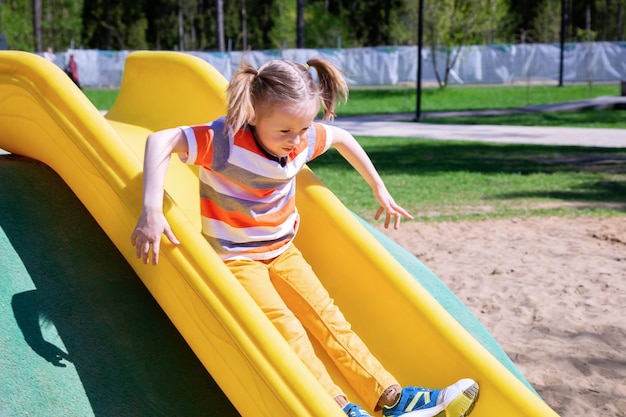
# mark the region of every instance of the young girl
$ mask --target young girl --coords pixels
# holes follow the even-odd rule
[[[286,60],[274,60],[256,69],[244,61],[227,89],[228,109],[226,116],[204,125],[168,129],[148,135],[144,164],[143,210],[131,238],[137,257],[157,265],[161,235],[165,234],[172,243],[179,244],[162,212],[164,181],[171,154],[177,152],[186,163],[200,165],[202,233],[218,254],[290,345],[348,416],[356,417],[370,416],[364,409],[348,400],[342,390],[332,380],[323,363],[316,355],[305,330],[322,343],[330,356],[369,408],[382,411],[384,416],[397,416],[413,411],[412,416],[460,417],[470,414],[478,395],[478,386],[473,380],[463,379],[442,391],[409,386],[402,389],[393,376],[387,372],[355,333],[292,241],[298,229],[299,217],[295,203],[295,177],[305,164],[334,146],[370,185],[380,206],[375,219],[385,213],[385,228],[391,223],[397,228],[402,217],[412,219],[411,215],[394,201],[367,155],[354,138],[343,129],[313,122],[322,104],[324,120],[332,118],[337,101],[347,97],[347,88],[340,71],[328,61],[316,57],[304,65]],[[318,84],[314,82],[310,68],[317,70]]]

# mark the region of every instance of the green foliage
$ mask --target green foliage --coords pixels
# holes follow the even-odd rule
[[[83,30],[85,41],[90,47],[108,50],[142,49],[147,47],[146,33],[147,22],[144,10],[146,5],[144,2],[135,0],[121,0],[117,1],[101,0],[92,0],[85,3],[83,17],[84,22]]]
[[[41,42],[43,49],[49,46],[61,50],[68,49],[74,40],[75,45],[79,45],[81,41],[82,12],[83,0],[62,0],[52,1],[42,1]],[[10,48],[14,49],[31,51],[36,50],[36,42],[33,24],[33,1],[25,0],[10,0],[0,2],[0,32],[6,36]]]
[[[0,8],[0,33],[5,34],[9,48],[23,50],[34,50],[35,41],[32,24],[32,2],[28,0],[5,0]]]
[[[225,32],[225,38],[231,40],[233,50],[245,50],[243,40],[244,35],[242,31],[243,23],[242,25],[241,6],[241,2],[226,1],[224,6]],[[214,19],[209,19],[208,14],[202,18],[209,20],[206,24],[215,26],[214,23]],[[215,33],[214,29],[211,33]]]
[[[146,17],[142,17],[126,27],[126,42],[128,45],[132,45],[132,47],[124,49],[148,49],[148,43],[146,39],[146,31],[148,24]]]
[[[405,12],[397,14],[397,23],[393,29],[392,27],[392,38],[400,45],[417,45],[417,34],[419,22],[419,14],[418,12],[419,0],[418,1],[406,2],[405,5]]]
[[[537,13],[532,21],[532,30],[531,35],[533,40],[542,43],[550,43],[559,42],[560,39],[561,25],[560,19],[555,19],[555,16],[561,16],[561,0],[543,0],[539,5]]]
[[[168,49],[174,49],[179,43],[178,31],[174,30],[178,26],[177,15],[177,2],[171,1],[154,1],[146,11],[146,16],[149,22],[146,35],[147,40],[150,48],[159,50]]]
[[[154,49],[215,50],[217,46],[217,9],[215,0],[2,0],[0,4],[0,32],[6,36],[11,48],[29,50],[50,45],[60,51],[67,49],[73,41],[76,47],[103,49]],[[441,86],[447,85],[447,74],[457,58],[459,47],[464,45],[506,42],[555,42],[560,34],[560,0],[425,0],[424,31],[427,43],[431,47],[446,51],[444,71],[439,75]],[[340,38],[342,47],[397,45],[413,45],[417,44],[418,14],[418,0],[371,0],[349,1],[307,0],[305,4],[305,48],[335,48]],[[261,1],[224,1],[224,36],[235,51],[246,47],[257,50],[296,47],[296,2],[292,0],[273,0]],[[591,0],[583,2],[566,1],[568,17],[566,41],[579,41],[589,39],[623,41],[626,35],[624,20],[626,0]],[[37,40],[33,25],[33,6],[40,3],[42,8],[41,37]],[[242,18],[242,4],[246,10],[245,26]]]
[[[273,19],[271,6],[271,2],[256,2],[246,1],[248,32],[248,45],[250,49],[262,50],[271,48],[272,42],[269,34],[273,25]]]
[[[507,12],[507,6],[504,0],[443,0],[436,2],[427,2],[424,11],[424,31],[425,41],[433,51],[442,49],[445,53],[443,74],[435,53],[431,60],[439,86],[445,88],[448,84],[450,71],[454,66],[459,56],[462,46],[470,44],[480,44],[492,34],[497,31],[496,25]]]
[[[405,13],[405,6],[408,1],[398,0],[363,0],[361,1],[346,2],[342,4],[343,9],[340,15],[345,21],[350,30],[351,36],[349,40],[350,44],[358,45],[379,46],[393,44],[392,34],[399,21],[398,16]]]
[[[69,48],[73,41],[75,46],[80,46],[82,40],[81,35],[83,1],[67,0],[57,1],[44,1],[44,18],[42,22],[42,27],[43,45],[52,45],[61,50]]]
[[[271,6],[272,24],[269,33],[269,38],[270,44],[266,46],[270,49],[278,49],[295,48],[296,44],[296,1],[274,1]]]
[[[626,14],[626,0],[609,1],[605,0],[596,0],[594,4],[596,11],[596,17],[594,20],[599,23],[592,25],[597,33],[596,39],[601,40],[624,40],[626,37],[626,26],[624,22]]]
[[[337,47],[338,39],[344,40],[349,38],[349,30],[342,22],[341,18],[329,12],[325,7],[323,3],[319,2],[306,7],[305,14],[305,44],[307,48],[330,48]]]
[[[597,39],[598,33],[595,31],[590,30],[586,29],[576,28],[576,34],[577,38],[584,42],[592,42]]]
[[[583,35],[587,29],[587,18],[590,17],[590,31],[598,33],[592,37],[598,41],[611,40],[624,40],[626,36],[626,26],[623,19],[626,15],[626,0],[591,0],[583,2],[572,2],[572,9],[570,13],[572,17],[570,25],[571,29],[571,36],[580,41],[584,41],[588,37],[580,37],[581,32],[578,30],[583,30]]]

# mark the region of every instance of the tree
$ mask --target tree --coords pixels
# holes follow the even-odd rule
[[[31,51],[36,50],[36,45],[33,28],[33,7],[32,0],[3,0],[0,9],[0,33],[6,36],[8,47],[12,49],[18,49]]]
[[[310,48],[324,48],[337,47],[350,38],[350,32],[349,28],[344,22],[340,16],[340,14],[332,9],[327,0],[321,1],[309,1],[306,8],[304,17],[306,26],[305,37],[306,46]]]
[[[178,7],[173,2],[161,1],[155,1],[146,12],[146,17],[149,23],[146,32],[146,39],[151,47],[158,50],[172,48],[177,44],[179,37],[178,31],[173,32],[170,28],[178,24],[177,14],[174,7]]]
[[[596,24],[594,26],[598,34],[598,39],[603,40],[614,40],[623,41],[625,37],[624,16],[626,5],[626,0],[597,0],[595,3]]]
[[[82,1],[72,0],[62,0],[54,2],[50,1],[32,0],[32,32],[34,35],[34,49],[39,52],[48,46],[52,46],[57,49],[70,47],[73,41],[80,41],[80,29],[82,25],[81,13],[82,11]]]
[[[540,43],[551,43],[560,41],[561,23],[560,19],[561,13],[561,0],[542,0],[537,9],[537,13],[532,20],[531,27],[532,41]]]
[[[146,37],[148,22],[145,12],[147,8],[144,1],[132,0],[92,0],[85,3],[83,10],[83,37],[88,47],[109,50],[145,49],[149,46]]]
[[[363,0],[357,1],[347,2],[347,5],[342,4],[341,16],[346,22],[351,29],[352,40],[355,44],[372,46],[387,45],[392,44],[394,40],[391,35],[398,24],[398,15],[404,13],[406,6],[406,0]]]
[[[539,3],[539,0],[508,0],[508,5],[511,15],[514,37],[511,41],[524,43],[528,42],[527,37],[531,29],[529,25],[536,13],[535,11]]]
[[[248,49],[265,49],[271,47],[270,34],[273,25],[272,14],[272,3],[264,1],[262,2],[246,2],[246,11],[248,16],[253,16],[253,18],[248,21],[247,31],[248,37]]]
[[[141,49],[226,50],[226,42],[236,50],[299,47],[324,48],[340,46],[351,47],[389,45],[415,45],[417,41],[417,0],[266,0],[262,1],[178,0],[0,0],[0,33],[4,33],[11,48],[39,51],[50,45],[58,51],[70,47],[73,40],[77,46],[106,50]],[[556,6],[559,0],[426,0],[426,41],[448,55],[444,57],[446,72],[441,71],[441,84],[447,84],[446,74],[459,57],[454,54],[461,45],[505,42],[536,41],[554,41],[559,20]],[[565,0],[568,21],[566,41],[582,40],[580,34],[590,30],[598,41],[623,41],[626,36],[624,20],[626,0]]]
[[[269,38],[265,48],[277,49],[292,48],[296,46],[296,24],[297,4],[292,0],[274,0],[270,6],[271,14],[269,20]]]
[[[476,44],[485,39],[486,34],[494,30],[494,22],[498,22],[506,13],[507,9],[503,0],[443,0],[439,1],[427,1],[425,5],[424,28],[425,43],[430,46],[433,66],[436,78],[440,87],[448,86],[450,71],[455,65],[463,46],[470,44]],[[444,65],[443,74],[440,74],[438,62],[439,52],[443,52],[444,58]]]

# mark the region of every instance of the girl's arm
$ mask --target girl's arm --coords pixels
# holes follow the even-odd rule
[[[412,220],[413,218],[407,211],[396,203],[390,194],[375,168],[369,157],[357,141],[349,132],[335,126],[330,126],[333,133],[333,141],[331,146],[337,149],[340,153],[355,169],[365,180],[370,186],[380,206],[375,216],[375,220],[379,218],[384,211],[386,215],[384,227],[387,228],[392,217],[394,218],[394,229],[398,228],[402,216]]]
[[[163,213],[163,199],[165,179],[172,153],[184,153],[188,151],[188,145],[185,137],[181,129],[175,128],[160,131],[149,135],[146,142],[143,169],[143,204],[142,211],[131,237],[131,243],[136,249],[136,257],[141,258],[146,265],[149,258],[154,266],[158,263],[161,235],[165,234],[172,243],[179,244],[179,242],[173,233]],[[153,252],[150,256],[151,247]]]

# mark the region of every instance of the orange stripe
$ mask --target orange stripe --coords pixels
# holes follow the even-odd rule
[[[240,129],[239,131],[235,133],[234,138],[234,145],[241,148],[254,153],[261,156],[265,157],[264,153],[258,147],[251,132],[244,129]]]
[[[325,128],[319,123],[314,123],[315,135],[315,142],[314,157],[319,156],[323,151],[327,141],[326,132]]]
[[[202,165],[210,165],[212,160],[213,152],[212,140],[213,142],[214,133],[211,127],[206,125],[200,125],[198,126],[193,126],[192,128],[196,138],[197,148],[197,160],[205,163]]]
[[[251,188],[237,182],[238,186],[239,186],[255,196],[260,198],[264,198],[267,197],[272,194],[275,190],[274,188],[266,189],[257,189]]]
[[[218,220],[236,228],[242,228],[264,226],[279,226],[294,212],[295,200],[292,196],[281,210],[254,218],[244,213],[233,211],[225,211],[211,200],[205,198],[201,199],[201,215],[204,217]]]
[[[288,163],[295,159],[299,154],[306,150],[307,150],[309,141],[307,136],[304,141],[303,139],[288,156]]]
[[[266,158],[266,156],[256,143],[256,142],[251,132],[241,129],[234,135],[234,145]],[[307,149],[309,140],[307,137],[298,144],[295,148],[288,156],[288,162],[291,162],[299,154]],[[316,138],[320,134],[319,129],[325,134],[324,128],[320,126],[316,126]],[[323,148],[320,148],[319,151],[320,153]]]

